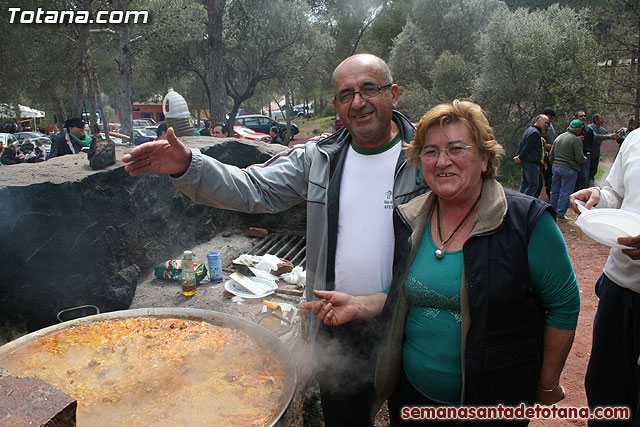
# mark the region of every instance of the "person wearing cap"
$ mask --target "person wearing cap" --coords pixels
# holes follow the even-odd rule
[[[575,119],[570,123],[568,131],[558,136],[555,141],[550,151],[549,158],[552,165],[552,180],[550,196],[550,203],[556,211],[558,219],[565,219],[565,215],[569,205],[569,198],[575,186],[581,164],[587,161],[587,158],[583,155],[582,142],[578,136],[581,132],[583,127],[583,123],[580,119]]]
[[[554,121],[556,114],[554,108],[548,107],[543,110],[543,114],[549,118],[549,124],[547,125],[546,132],[544,136],[544,147],[545,151],[544,156],[544,160],[542,174],[543,175],[544,187],[548,197],[550,198],[552,179],[552,167],[548,157],[552,146],[556,138],[556,134],[555,129],[552,123]],[[541,192],[542,188],[538,191]]]
[[[593,324],[592,346],[585,377],[585,387],[588,404],[591,409],[608,406],[628,407],[631,413],[629,419],[621,422],[608,422],[604,420],[589,420],[589,426],[609,425],[640,426],[640,367],[637,362],[640,351],[640,235],[625,236],[619,235],[616,242],[624,248],[612,247],[602,273],[595,286],[599,301]],[[637,184],[640,180],[640,131],[635,130],[626,137],[601,188],[595,187],[585,189],[571,195],[572,207],[580,214],[575,204],[577,200],[584,202],[586,208],[616,210],[640,214],[640,194],[637,190]]]
[[[519,191],[530,196],[537,197],[539,192],[541,168],[543,159],[542,140],[542,134],[549,124],[549,119],[545,114],[541,114],[536,117],[535,122],[525,130],[520,140],[517,154],[513,160],[522,165],[522,177]]]
[[[69,154],[76,154],[80,152],[83,147],[90,147],[93,140],[91,136],[85,130],[85,123],[81,118],[75,117],[66,120],[63,132],[52,140],[51,149],[48,159]]]

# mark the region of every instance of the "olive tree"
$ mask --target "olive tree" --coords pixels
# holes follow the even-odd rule
[[[597,45],[587,25],[585,13],[555,5],[543,10],[529,11],[525,9],[511,11],[504,9],[495,11],[480,41],[479,47],[481,54],[480,71],[474,85],[474,97],[491,115],[492,122],[498,129],[514,145],[520,131],[525,127],[547,106],[553,106],[558,113],[557,120],[566,119],[568,113],[580,109],[593,111],[602,88],[602,76],[597,64]]]

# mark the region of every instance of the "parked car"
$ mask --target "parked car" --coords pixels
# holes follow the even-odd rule
[[[155,121],[151,119],[147,118],[143,119],[137,119],[133,120],[133,127],[136,128],[143,128],[147,126],[151,126],[155,124]]]
[[[343,128],[344,126],[344,124],[342,120],[340,119],[339,114],[336,113],[336,117],[335,117],[333,125],[334,131],[337,131]]]
[[[146,128],[140,129],[133,129],[134,137],[134,144],[139,145],[143,143],[155,140],[157,136],[155,131],[150,130]]]
[[[129,145],[128,140],[129,139],[123,136],[125,135],[121,135],[125,138],[113,135],[112,132],[109,132],[109,139],[117,146],[127,146]],[[102,139],[105,139],[105,135],[103,131],[102,133],[99,134]],[[85,147],[84,146],[83,151],[87,151],[89,147]]]
[[[254,131],[253,130],[243,126],[234,126],[234,137],[238,138],[242,138],[254,141],[258,141],[267,143],[271,142],[272,139],[270,135]]]
[[[121,125],[120,123],[109,123],[108,122],[107,127],[110,132],[112,131],[119,132]],[[104,132],[104,125],[102,124],[101,123],[98,127],[101,132]]]
[[[29,138],[31,142],[35,144],[35,140],[40,140],[44,144],[51,145],[51,139],[43,133],[37,132],[18,132],[13,134],[13,135],[21,145],[25,139]]]
[[[13,144],[18,147],[19,143],[17,139],[14,135],[15,134],[7,133],[0,133],[0,151],[3,151],[4,147],[5,147],[9,144]]]
[[[280,130],[279,134],[283,140],[286,132],[286,123],[278,122],[266,116],[260,115],[244,115],[240,116],[237,116],[235,120],[235,125],[244,126],[257,132],[269,134],[269,129],[273,126],[277,126]],[[292,135],[298,134],[299,132],[298,126],[292,123],[291,128]]]

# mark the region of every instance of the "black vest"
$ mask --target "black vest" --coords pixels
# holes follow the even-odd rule
[[[467,335],[464,359],[466,380],[464,404],[503,403],[507,404],[534,403],[542,362],[544,318],[546,311],[530,288],[529,277],[528,246],[531,235],[542,214],[547,210],[555,217],[552,208],[546,203],[518,192],[505,189],[508,206],[507,214],[501,226],[493,232],[475,236],[467,241],[463,248],[466,283],[469,298],[470,328]]]
[[[470,326],[466,338],[464,360],[465,389],[463,405],[497,404],[501,403],[514,406],[523,402],[533,404],[542,365],[544,318],[546,311],[530,288],[528,257],[528,246],[531,235],[542,214],[548,210],[555,218],[555,214],[550,205],[540,200],[505,188],[508,205],[507,214],[502,224],[496,230],[471,237],[463,246],[464,266],[469,305]],[[394,216],[396,231],[396,256],[394,260],[394,283],[407,267],[407,256],[410,252],[410,239],[411,231],[407,223],[400,219],[396,212]],[[393,286],[381,318],[386,321],[390,321],[392,301],[399,297],[399,287]]]

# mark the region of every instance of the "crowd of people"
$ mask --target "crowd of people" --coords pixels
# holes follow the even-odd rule
[[[557,210],[538,198],[543,183],[542,161],[551,165],[549,193],[559,195],[576,188],[560,179],[569,168],[573,182],[581,172],[586,186],[592,169],[582,165],[598,157],[596,137],[590,136],[591,147],[584,149],[585,115],[578,113],[556,145],[547,140],[555,113],[550,109],[537,117],[531,129],[526,130],[516,161],[523,163],[523,193],[503,188],[495,178],[504,152],[479,104],[458,100],[434,107],[423,116],[416,128],[396,109],[400,92],[383,60],[367,53],[345,58],[333,72],[334,105],[346,127],[328,136],[291,149],[262,164],[242,169],[219,162],[182,143],[169,127],[166,138],[140,145],[124,156],[125,168],[133,177],[150,171],[169,174],[175,186],[192,199],[215,207],[251,213],[279,212],[299,203],[307,204],[307,302],[299,306],[312,311],[309,327],[325,426],[371,426],[381,404],[387,399],[392,426],[408,423],[406,407],[481,406],[556,403],[565,397],[561,374],[574,337],[580,305],[578,285],[556,217]],[[627,425],[640,423],[639,395],[638,332],[638,305],[623,307],[629,296],[615,297],[595,319],[616,313],[610,324],[594,328],[594,352],[589,370],[602,374],[588,374],[587,388],[592,382],[606,399],[587,389],[590,404],[626,405],[632,413]],[[596,205],[598,195],[608,200],[601,205],[639,209],[636,197],[622,191],[638,173],[631,143],[624,142],[614,165],[612,189],[584,190],[572,196]],[[602,274],[635,298],[640,277],[640,236],[619,241],[630,247],[611,257],[614,267]],[[607,349],[607,331],[617,327],[615,339],[625,338],[615,348]],[[601,118],[594,117],[595,133],[612,138],[601,130]],[[618,380],[623,385],[614,393],[608,394]],[[626,139],[640,139],[640,134],[631,132]],[[600,289],[617,289],[608,283],[599,285]],[[496,425],[508,421],[492,420],[485,425]]]
[[[520,164],[522,169],[520,192],[535,197],[539,197],[544,187],[546,191],[548,199],[560,219],[564,219],[569,205],[569,196],[574,192],[594,185],[600,161],[601,144],[606,140],[616,140],[620,146],[631,131],[635,129],[635,122],[632,118],[626,127],[622,127],[616,132],[609,133],[603,126],[604,122],[602,115],[594,113],[591,124],[587,122],[586,112],[582,110],[576,111],[565,132],[557,135],[553,124],[556,114],[553,108],[546,108],[522,134],[514,161]]]

